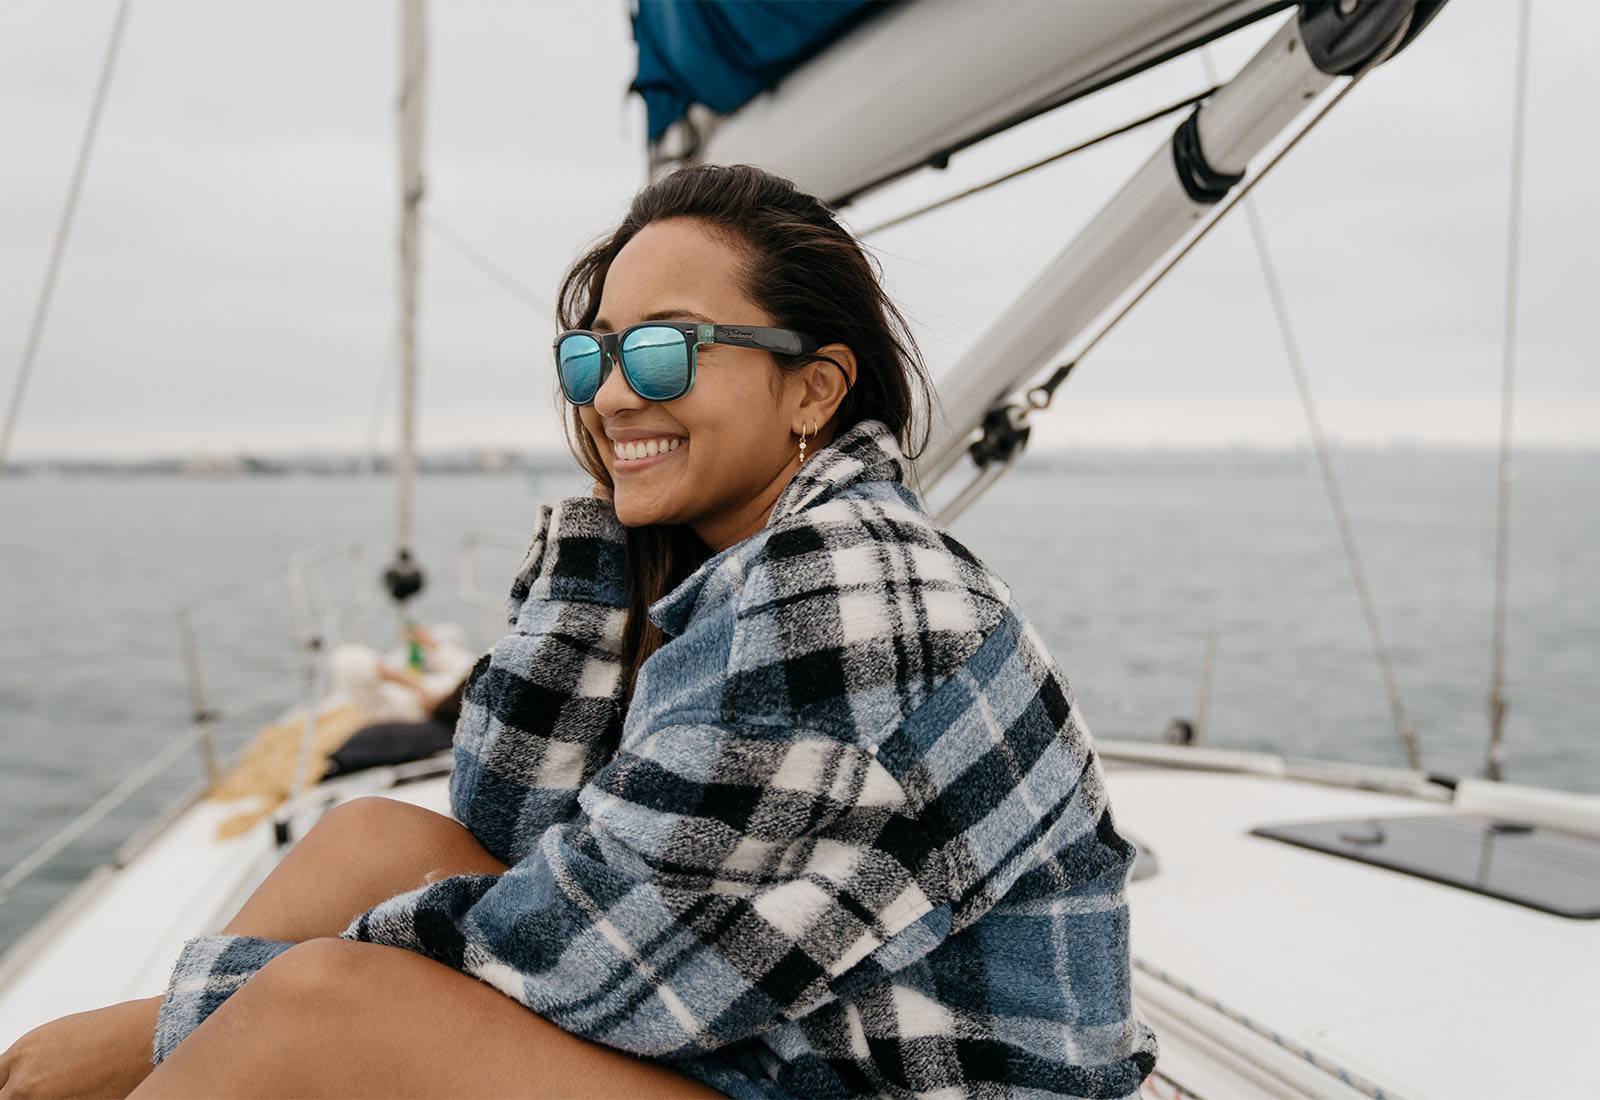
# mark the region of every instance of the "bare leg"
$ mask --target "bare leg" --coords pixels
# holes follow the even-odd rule
[[[296,942],[339,935],[356,916],[384,900],[437,879],[464,873],[503,873],[507,866],[486,853],[467,829],[447,817],[392,799],[368,797],[353,800],[330,811],[289,853],[224,929],[225,933]]]
[[[294,948],[275,959],[193,1032],[133,1095],[143,1097],[219,1097],[242,1096],[350,1097],[470,1096],[475,1097],[716,1097],[720,1094],[676,1071],[569,1035],[483,983],[441,964],[396,948],[320,938]]]
[[[338,935],[354,917],[382,901],[434,879],[460,873],[501,873],[506,866],[488,855],[465,828],[440,814],[389,799],[368,797],[354,800],[330,811],[290,852],[224,929],[227,933],[298,942]],[[148,1074],[159,996],[64,1018],[31,1031],[0,1056],[0,1096],[33,1095],[123,1095]]]

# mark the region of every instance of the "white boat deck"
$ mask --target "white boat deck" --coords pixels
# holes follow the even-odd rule
[[[1600,920],[1576,920],[1249,834],[1255,826],[1309,821],[1456,813],[1449,802],[1289,778],[1277,757],[1107,745],[1109,783],[1119,827],[1156,857],[1157,873],[1130,884],[1136,1001],[1161,1038],[1161,1058],[1147,1094],[1218,1100],[1311,1097],[1346,1100],[1364,1095],[1421,1098],[1594,1097],[1600,1090],[1582,1060],[1600,1021],[1591,999],[1600,982]],[[100,872],[0,963],[0,1047],[47,1018],[159,991],[182,941],[220,926],[277,861],[269,822],[230,842],[215,841],[216,826],[239,807],[202,802],[157,836],[128,868]],[[444,811],[447,785],[440,778],[391,787],[392,773],[382,770],[322,788],[298,824],[300,829],[331,800],[378,792]],[[1554,795],[1557,816],[1600,814],[1600,798]],[[1247,768],[1242,772],[1159,766],[1163,759]],[[1114,759],[1123,752],[1148,763],[1131,765]]]
[[[279,861],[270,819],[232,840],[216,840],[218,826],[241,810],[241,803],[202,800],[180,815],[124,868],[102,867],[0,960],[0,1050],[36,1025],[63,1015],[163,992],[181,945],[191,937],[217,931]],[[381,768],[317,790],[342,799],[375,792],[448,813],[447,787],[442,779],[390,787],[394,772]],[[326,809],[328,800],[320,796],[311,808],[313,817]]]
[[[1248,1047],[1253,1036],[1152,974],[1157,969],[1202,996],[1243,1014],[1263,1033],[1277,1032],[1287,1053],[1300,1046],[1395,1097],[1595,1097],[1600,1090],[1584,1058],[1600,1024],[1593,993],[1600,985],[1600,921],[1563,918],[1468,891],[1248,834],[1256,826],[1317,820],[1450,813],[1449,804],[1260,775],[1112,766],[1107,775],[1119,827],[1155,854],[1159,872],[1130,886],[1138,999],[1163,1040],[1163,1069],[1205,1097],[1325,1095],[1359,1095],[1294,1053],[1288,1060],[1262,1058],[1311,1084],[1295,1085],[1262,1068],[1260,1093],[1198,1070],[1184,1078],[1198,1042],[1181,1017],[1208,1018]]]

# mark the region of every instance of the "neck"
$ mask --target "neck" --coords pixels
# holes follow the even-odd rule
[[[760,532],[765,527],[777,501],[800,467],[797,457],[786,465],[782,471],[744,505],[719,515],[713,520],[691,525],[697,536],[714,552],[720,552]]]

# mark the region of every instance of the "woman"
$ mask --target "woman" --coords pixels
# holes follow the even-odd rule
[[[1113,829],[1098,768],[1064,681],[998,578],[928,520],[905,484],[915,389],[926,386],[907,332],[859,247],[817,201],[755,168],[687,168],[641,191],[619,229],[577,263],[565,282],[556,357],[577,451],[596,491],[549,509],[511,594],[511,630],[473,672],[457,733],[451,803],[462,825],[397,803],[366,799],[331,813],[289,856],[223,933],[187,945],[163,1003],[135,1002],[45,1026],[0,1060],[28,1088],[104,1093],[140,1083],[153,1028],[159,1062],[136,1095],[355,1094],[813,1096],[1042,1093],[1100,1097],[1131,1095],[1154,1063],[1154,1036],[1131,1015],[1124,883],[1133,852]]]

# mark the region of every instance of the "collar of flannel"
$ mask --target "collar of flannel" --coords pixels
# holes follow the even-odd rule
[[[779,496],[768,519],[768,527],[806,509],[826,501],[856,485],[876,481],[905,482],[909,467],[894,434],[880,421],[868,420],[860,422],[809,458]],[[685,581],[651,607],[650,618],[670,636],[682,634],[707,579],[728,554],[738,553],[738,544],[714,556]]]
[[[855,484],[866,481],[905,482],[907,462],[895,437],[885,424],[875,420],[866,420],[855,425],[804,463],[777,500],[768,520],[769,527],[794,514]]]

